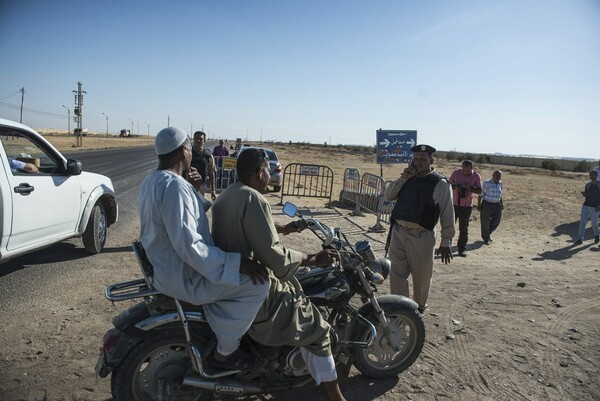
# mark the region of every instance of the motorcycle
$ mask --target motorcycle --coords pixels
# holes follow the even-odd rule
[[[105,296],[112,302],[143,298],[142,302],[133,305],[113,319],[113,327],[105,334],[96,369],[97,375],[104,378],[111,374],[111,389],[115,401],[177,400],[204,401],[223,395],[243,396],[270,393],[302,387],[314,382],[298,348],[290,346],[265,347],[245,335],[240,346],[267,361],[264,368],[257,372],[245,373],[235,370],[212,370],[206,362],[216,346],[217,341],[205,318],[201,306],[187,304],[163,295],[152,286],[152,267],[140,242],[134,242],[132,246],[143,273],[143,278],[111,285],[105,289]],[[311,230],[322,242],[322,247],[336,249],[340,254],[340,262],[327,267],[317,268],[300,268],[296,275],[306,295],[318,308],[332,328],[332,350],[339,375],[347,376],[352,364],[362,373],[373,378],[387,378],[396,376],[412,365],[421,352],[425,338],[425,328],[416,303],[408,298],[396,295],[376,296],[377,286],[382,284],[389,272],[390,264],[388,259],[375,256],[368,240],[359,241],[353,247],[339,228],[330,228],[316,219],[302,216],[295,205],[289,202],[284,205],[283,213],[292,218],[299,218],[295,222],[298,228]]]

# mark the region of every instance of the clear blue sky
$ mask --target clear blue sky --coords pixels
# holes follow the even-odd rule
[[[600,158],[600,0],[390,1],[256,1],[248,0],[130,1],[0,0],[0,117],[19,121],[20,89],[25,88],[23,122],[33,128],[67,128],[67,113],[62,104],[73,110],[76,81],[82,81],[84,91],[84,128],[104,133],[107,113],[111,133],[127,127],[146,135],[148,122],[151,135],[167,125],[167,121],[186,130],[202,128],[214,137],[261,139],[283,140],[375,145],[375,131],[380,128],[418,130],[418,140],[442,150]]]

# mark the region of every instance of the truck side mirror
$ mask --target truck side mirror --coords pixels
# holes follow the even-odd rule
[[[67,174],[70,175],[77,176],[75,175],[80,175],[82,171],[82,165],[80,161],[78,160],[72,159],[68,159],[67,162]]]

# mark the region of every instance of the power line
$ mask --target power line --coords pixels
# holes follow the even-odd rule
[[[60,114],[43,111],[29,108],[24,106],[23,109],[25,111],[37,114],[46,115],[54,117],[58,117],[63,118],[66,116],[64,114]],[[20,110],[20,106],[9,103],[2,101],[0,101],[0,105],[3,105],[3,107]]]
[[[20,93],[20,90],[18,90],[12,94],[2,98],[0,98],[0,100],[4,100],[14,96]]]

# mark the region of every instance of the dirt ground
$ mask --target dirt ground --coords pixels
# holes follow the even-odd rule
[[[125,138],[121,138],[113,135],[106,137],[103,135],[88,135],[82,138],[81,148],[75,146],[76,141],[74,136],[69,136],[62,134],[60,135],[43,135],[47,140],[53,144],[56,148],[62,152],[74,152],[90,150],[121,148],[135,146],[154,145],[154,139],[145,137]]]
[[[505,192],[503,219],[491,245],[485,246],[480,238],[478,212],[472,214],[466,258],[455,257],[448,266],[436,260],[428,311],[425,317],[427,337],[422,354],[412,367],[394,380],[370,380],[353,371],[343,387],[349,400],[468,400],[600,400],[600,383],[598,376],[600,357],[600,247],[595,245],[589,224],[583,245],[574,246],[583,198],[580,193],[587,178],[587,174],[493,165],[474,165],[484,180],[490,178],[493,170],[502,169]],[[64,329],[76,326],[78,309],[53,314],[48,312],[39,324],[56,328],[50,335],[53,346],[42,346],[50,341],[45,331],[33,330],[24,340],[10,341],[11,354],[4,353],[4,362],[14,364],[17,372],[24,370],[31,377],[57,377],[56,381],[39,379],[38,386],[19,400],[110,400],[106,381],[99,383],[89,377],[101,332],[80,328],[68,338],[60,338]],[[333,199],[337,201],[345,168],[354,166],[362,172],[381,173],[374,154],[335,151],[307,146],[273,146],[284,164],[295,162],[326,164],[335,172]],[[386,234],[366,232],[375,222],[374,215],[350,216],[351,211],[334,203],[334,208],[325,208],[323,199],[293,198],[296,204],[307,207],[327,224],[341,226],[353,241],[367,237],[381,255]],[[306,391],[243,399],[285,400],[324,399],[318,390]],[[67,379],[54,372],[42,359],[68,358],[76,361],[79,353],[82,363],[70,362]],[[315,251],[319,245],[304,232],[300,238],[283,237],[284,244],[307,251]],[[131,139],[84,139],[84,149],[120,146]],[[447,177],[461,162],[440,160],[433,165]],[[278,219],[284,222],[277,194],[272,193],[267,196]],[[397,179],[401,165],[384,166],[384,179]],[[103,300],[103,309],[98,311],[99,315],[117,314],[124,306],[111,307]],[[55,138],[49,138],[60,150],[73,151],[69,143]],[[0,380],[10,380],[10,386],[17,386],[27,378],[3,375]],[[96,303],[96,294],[77,295],[83,304]],[[6,339],[18,322],[11,322],[0,333]],[[118,272],[112,278],[113,282],[132,278],[127,273]],[[72,342],[68,351],[60,350],[65,342]],[[389,285],[383,284],[382,293],[389,293]],[[122,263],[131,263],[126,256]]]

